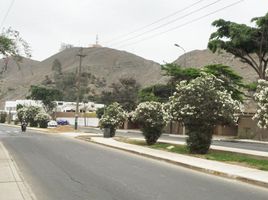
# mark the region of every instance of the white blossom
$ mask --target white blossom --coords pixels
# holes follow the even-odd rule
[[[254,96],[255,99],[257,103],[257,110],[253,118],[254,119],[258,120],[258,121],[257,125],[261,128],[265,128],[265,130],[268,126],[268,81],[261,79],[258,82],[257,90]],[[267,69],[266,71],[266,75],[268,73]]]

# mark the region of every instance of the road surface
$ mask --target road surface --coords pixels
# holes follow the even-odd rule
[[[267,200],[268,194],[268,189],[257,187],[244,183],[201,173],[174,165],[140,156],[114,149],[61,136],[36,133],[28,130],[25,134],[21,134],[18,128],[4,127],[0,125],[0,139],[11,155],[12,155],[26,180],[39,200],[179,200],[227,200]]]

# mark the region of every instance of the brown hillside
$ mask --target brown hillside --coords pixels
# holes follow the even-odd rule
[[[174,62],[182,66],[185,66],[185,62],[187,67],[202,67],[206,65],[213,64],[223,64],[229,66],[240,75],[243,77],[245,81],[256,81],[257,77],[258,77],[256,73],[250,66],[246,64],[241,62],[238,58],[234,58],[234,56],[228,53],[224,53],[224,52],[220,54],[218,53],[213,53],[209,50],[196,50],[189,52],[181,56],[176,60]]]
[[[165,82],[167,78],[161,75],[161,68],[159,64],[155,62],[147,60],[143,58],[127,52],[108,48],[98,47],[93,47],[89,48],[85,48],[82,53],[86,55],[83,60],[83,71],[89,72],[101,80],[106,79],[106,86],[94,88],[94,85],[89,85],[95,89],[97,93],[108,88],[113,83],[117,82],[120,78],[129,77],[133,77],[143,86],[153,85],[152,84]],[[46,76],[53,77],[52,64],[55,59],[59,60],[62,66],[62,71],[76,71],[79,64],[79,58],[77,55],[79,51],[79,48],[70,48],[56,54],[42,61],[41,62],[25,58],[18,64],[11,59],[9,61],[6,70],[1,74],[0,83],[1,92],[0,93],[0,107],[3,107],[5,101],[25,98],[28,92],[30,85],[40,84],[44,80]],[[255,72],[248,66],[240,61],[230,54],[226,53],[220,54],[214,54],[208,50],[194,50],[181,56],[174,62],[186,67],[202,67],[209,64],[224,64],[232,67],[236,72],[244,77],[246,81],[254,81],[257,77]],[[4,60],[0,60],[0,72],[6,67]]]
[[[165,78],[161,74],[161,68],[159,64],[155,62],[143,59],[143,58],[127,52],[108,48],[98,47],[94,47],[90,48],[84,48],[82,53],[86,55],[83,60],[82,67],[83,65],[83,71],[89,72],[97,77],[97,78],[106,80],[106,84],[105,88],[97,88],[98,92],[107,89],[110,84],[117,82],[120,78],[131,77],[137,80],[142,86],[146,86],[158,83],[164,82]],[[25,97],[29,89],[30,85],[40,84],[44,80],[46,76],[53,77],[52,64],[55,59],[59,60],[62,66],[62,71],[76,71],[79,64],[79,58],[77,55],[79,51],[79,48],[70,48],[56,54],[40,62],[24,58],[20,64],[20,69],[12,59],[8,63],[7,70],[2,75],[1,82],[2,80],[1,87],[0,106],[3,107],[5,100],[11,100],[20,99]],[[4,60],[0,60],[0,69],[5,68]]]

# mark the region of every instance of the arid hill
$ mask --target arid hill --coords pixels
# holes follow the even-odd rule
[[[231,54],[225,52],[219,53],[213,53],[209,50],[207,49],[205,50],[195,50],[187,53],[181,56],[176,60],[174,62],[182,66],[191,67],[202,67],[206,65],[213,64],[224,64],[231,67],[233,70],[243,77],[245,81],[249,82],[252,81],[256,81],[258,76],[257,75],[255,71],[247,64],[243,63],[237,58],[236,58]]]
[[[98,92],[107,89],[112,83],[116,83],[121,78],[134,78],[142,86],[146,86],[163,82],[166,78],[161,75],[161,68],[159,64],[155,62],[147,60],[143,58],[127,52],[108,48],[99,47],[83,48],[83,54],[86,55],[83,59],[82,64],[82,70],[93,74],[96,78],[101,80],[105,79],[105,85],[101,88],[97,88]],[[17,64],[11,58],[7,63],[2,59],[0,62],[0,71],[2,71],[0,88],[1,86],[0,106],[3,107],[3,105],[6,100],[11,100],[25,98],[31,85],[41,84],[42,81],[44,81],[46,76],[53,77],[52,65],[54,60],[56,59],[60,61],[63,72],[75,72],[79,65],[79,59],[78,55],[80,48],[69,48],[50,57],[40,62],[24,58],[22,61]]]
[[[105,80],[105,84],[100,87],[96,87],[93,85],[89,85],[98,93],[109,88],[112,83],[116,83],[121,78],[129,78],[131,77],[137,80],[143,87],[158,83],[166,83],[167,77],[162,77],[160,64],[154,62],[124,51],[101,47],[83,48],[83,54],[86,55],[83,59],[82,66],[82,71],[90,73],[100,80]],[[56,59],[60,61],[63,72],[74,72],[78,69],[79,61],[78,55],[80,48],[69,48],[54,55],[40,62],[25,58],[21,62],[17,63],[11,59],[7,63],[4,59],[0,60],[0,72],[1,70],[0,86],[1,90],[0,95],[0,107],[3,108],[4,102],[7,100],[12,100],[25,98],[31,85],[41,84],[47,77],[52,78],[53,76],[52,65],[54,60]],[[256,80],[257,76],[253,69],[241,62],[232,55],[227,53],[218,54],[214,54],[208,50],[194,50],[181,56],[174,62],[182,66],[193,67],[202,67],[209,64],[224,64],[230,66],[239,74],[244,77],[247,82]]]

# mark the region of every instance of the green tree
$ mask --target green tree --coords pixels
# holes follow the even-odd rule
[[[55,88],[58,90],[62,91],[63,95],[63,98],[67,101],[76,101],[77,89],[77,74],[73,72],[66,72],[55,77]],[[86,72],[82,72],[84,73],[81,73],[80,95],[79,98],[81,102],[84,98],[85,100],[85,95],[90,91],[89,84],[91,76],[91,74]]]
[[[243,77],[242,77],[237,74],[228,66],[220,64],[215,64],[213,65],[208,65],[203,68],[204,73],[205,72],[213,75],[222,81],[222,85],[231,95],[233,99],[238,100],[241,102],[243,102],[243,98],[244,94],[242,91],[243,88],[246,88],[246,86],[243,82]]]
[[[211,74],[215,76],[219,79],[222,80],[222,85],[227,91],[231,93],[233,98],[242,102],[244,94],[241,90],[246,87],[243,83],[243,78],[234,72],[231,68],[231,67],[225,65],[219,64],[208,65],[201,68],[181,68],[179,65],[171,63],[172,64],[167,64],[163,66],[162,65],[162,70],[166,71],[165,72],[165,75],[167,75],[171,77],[169,83],[171,86],[171,96],[174,90],[175,92],[175,85],[181,81],[184,80],[189,81],[201,76],[201,72],[203,71],[207,73]]]
[[[105,107],[101,107],[103,108],[98,108],[96,111],[97,118],[101,119],[102,115],[103,116],[105,109]]]
[[[161,66],[161,68],[166,76],[170,76],[170,80],[169,81],[171,85],[176,85],[179,81],[186,80],[188,81],[196,78],[200,76],[200,69],[196,68],[183,68],[180,66],[174,63],[168,63],[166,64]]]
[[[38,86],[31,86],[30,90],[30,94],[27,98],[35,100],[41,100],[43,104],[44,108],[46,112],[51,113],[55,107],[56,106],[54,102],[54,101],[58,100],[62,100],[63,97],[62,92],[56,89],[52,89]]]
[[[255,71],[261,79],[265,79],[265,71],[267,67],[268,61],[268,12],[265,16],[253,18],[252,22],[256,23],[254,27],[248,26],[244,24],[240,24],[233,22],[220,19],[213,22],[212,25],[217,28],[216,32],[212,33],[209,40],[208,47],[212,52],[215,52],[222,49],[230,53],[239,58],[242,62],[246,63],[255,70]]]
[[[169,84],[157,84],[152,86],[146,87],[140,90],[138,94],[138,101],[141,102],[151,101],[160,102],[167,102],[169,98],[172,94],[172,91],[175,91],[175,87]]]
[[[114,102],[118,102],[123,108],[124,109],[128,111],[134,110],[137,104],[138,98],[138,92],[140,88],[140,86],[136,81],[135,79],[131,78],[121,78],[118,83],[115,83],[111,85],[112,91],[104,92],[102,94],[100,98],[100,102],[105,104],[108,105]]]
[[[24,53],[27,57],[31,57],[31,53],[30,48],[27,42],[22,39],[19,32],[10,28],[4,31],[5,32],[0,33],[0,54],[1,54],[6,57],[11,56],[15,57],[19,57]]]

